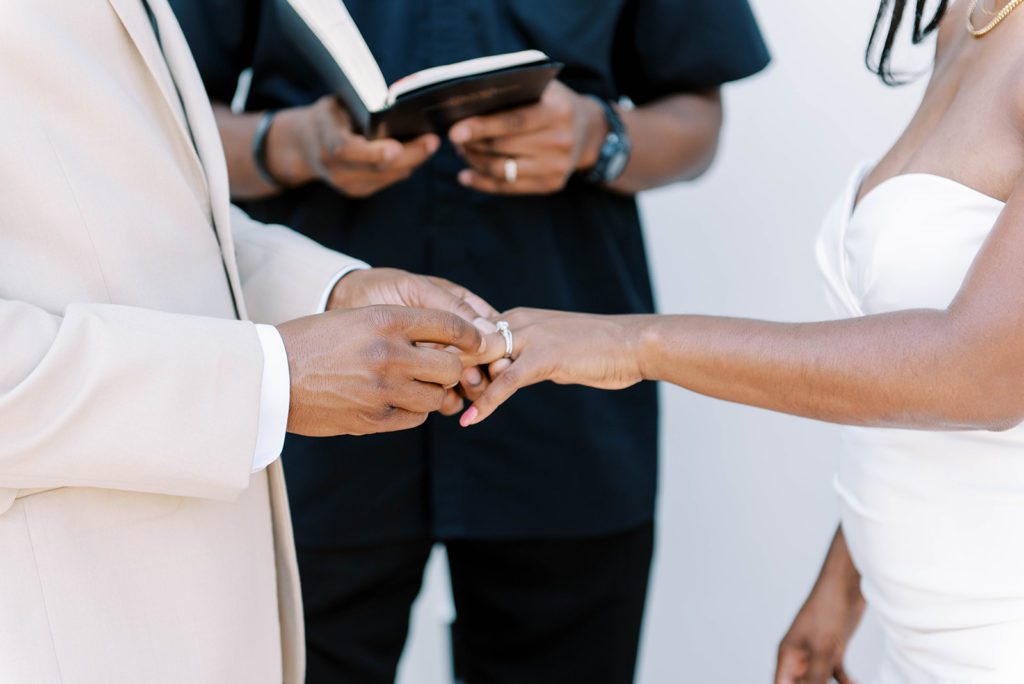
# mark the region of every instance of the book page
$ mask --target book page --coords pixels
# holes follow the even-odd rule
[[[345,74],[361,99],[370,111],[382,110],[387,104],[388,91],[386,82],[378,64],[342,0],[287,0],[323,44]]]
[[[386,105],[392,105],[401,95],[429,86],[470,76],[488,73],[519,66],[549,61],[547,54],[537,50],[527,50],[519,52],[473,59],[448,65],[430,68],[403,78],[393,84],[387,92]]]

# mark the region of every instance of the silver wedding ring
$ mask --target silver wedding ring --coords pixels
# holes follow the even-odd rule
[[[497,330],[503,337],[505,342],[506,348],[505,358],[511,360],[513,355],[514,347],[513,336],[508,321],[500,321],[496,323]]]
[[[509,184],[515,184],[518,178],[519,169],[518,167],[518,163],[515,159],[510,157],[505,160],[504,165],[504,171],[505,181]]]

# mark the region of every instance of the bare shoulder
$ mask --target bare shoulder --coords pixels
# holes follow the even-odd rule
[[[1000,49],[993,50],[991,59],[1003,62],[1002,69],[1005,76],[1003,85],[1016,119],[1019,128],[1024,134],[1024,6],[1018,12],[1016,16],[1006,21],[1005,32],[1001,39]]]

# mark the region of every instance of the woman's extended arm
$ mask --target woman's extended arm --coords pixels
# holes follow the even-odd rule
[[[1024,421],[1024,185],[1018,185],[953,303],[945,310],[914,310],[841,321],[795,324],[699,316],[645,316],[599,317],[522,310],[508,315],[516,340],[516,360],[462,418],[465,425],[481,421],[518,388],[545,380],[607,388],[624,387],[645,379],[666,381],[711,397],[835,423],[927,429],[1007,429]],[[503,342],[496,337],[490,347],[504,352]]]

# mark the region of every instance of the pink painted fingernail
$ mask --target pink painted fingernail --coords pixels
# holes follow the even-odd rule
[[[472,180],[472,172],[467,169],[462,171],[458,174],[458,181],[463,185],[467,186],[471,184]]]
[[[460,425],[464,428],[471,426],[479,414],[478,409],[474,406],[472,406],[464,412],[460,420]]]
[[[450,139],[452,142],[457,144],[466,142],[470,137],[468,128],[464,126],[455,126],[450,132]]]
[[[482,373],[480,371],[476,366],[465,370],[465,379],[470,385],[474,387],[478,386],[482,383],[483,379]]]

